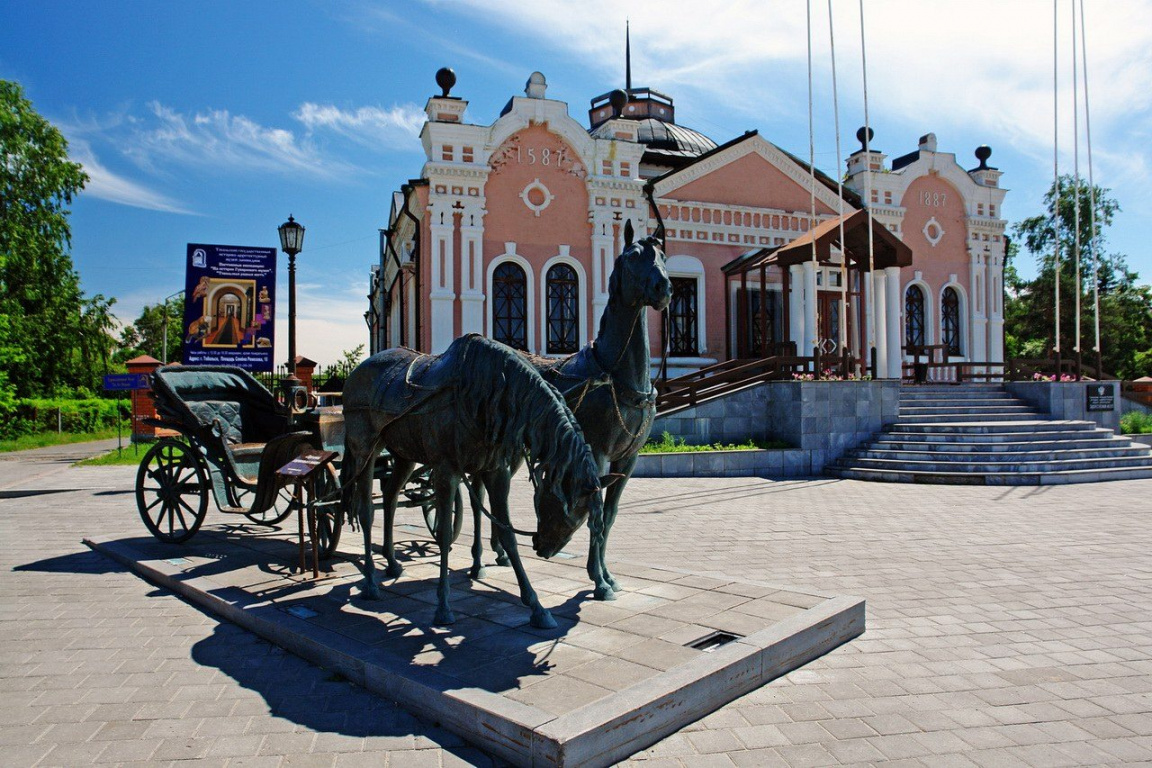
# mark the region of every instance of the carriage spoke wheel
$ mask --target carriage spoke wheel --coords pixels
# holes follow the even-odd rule
[[[198,530],[206,517],[209,491],[207,475],[201,462],[191,447],[175,440],[162,440],[151,447],[142,460],[137,474],[136,495],[139,513],[148,530],[158,539],[167,543],[181,543],[192,537]]]
[[[311,506],[308,518],[309,530],[316,530],[318,556],[320,560],[330,559],[335,553],[338,545],[343,524],[343,506],[338,495],[339,485],[335,471],[329,464],[315,482],[315,496],[319,503],[326,499],[337,502]]]
[[[248,519],[257,524],[269,526],[274,526],[284,521],[295,512],[294,501],[289,490],[285,488],[281,488],[271,506],[264,510],[256,512],[245,512],[244,514]],[[239,506],[246,507],[250,505],[255,496],[254,491],[238,487],[233,491]]]

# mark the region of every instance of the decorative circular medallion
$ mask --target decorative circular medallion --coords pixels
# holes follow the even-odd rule
[[[935,247],[943,237],[945,231],[933,215],[926,223],[922,231],[931,246]]]
[[[542,211],[548,207],[554,198],[548,189],[537,178],[526,186],[519,196],[527,207],[534,212],[534,215],[538,217]]]

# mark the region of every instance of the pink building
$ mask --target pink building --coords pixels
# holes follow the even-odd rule
[[[658,225],[647,198],[651,194],[666,228],[668,270],[674,282],[669,361],[671,375],[731,358],[755,356],[792,345],[804,355],[819,345],[825,354],[839,356],[845,347],[866,366],[874,346],[879,376],[899,377],[907,345],[942,345],[952,361],[994,362],[1003,360],[1002,270],[1005,241],[999,171],[986,165],[988,150],[981,148],[979,167],[964,171],[953,154],[938,152],[934,134],[923,136],[916,151],[893,160],[874,148],[849,155],[842,199],[833,179],[817,170],[814,184],[807,164],[752,131],[721,145],[675,122],[674,100],[649,88],[631,88],[592,98],[588,126],[569,116],[567,103],[546,97],[546,79],[537,71],[491,126],[465,123],[467,101],[448,95],[455,78],[446,70],[437,74],[443,93],[428,100],[421,138],[427,159],[419,175],[394,194],[387,228],[381,233],[381,261],[373,269],[370,318],[372,352],[399,344],[439,353],[458,335],[476,331],[533,353],[558,356],[575,350],[595,335],[625,222],[646,233]],[[660,323],[652,317],[652,349],[661,350]]]

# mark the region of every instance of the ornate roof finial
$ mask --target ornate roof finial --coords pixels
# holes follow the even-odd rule
[[[626,86],[625,90],[630,93],[632,87],[630,49],[630,37],[629,20],[626,18]]]

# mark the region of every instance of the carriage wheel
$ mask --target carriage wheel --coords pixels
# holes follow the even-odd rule
[[[278,492],[276,498],[271,506],[264,510],[257,512],[244,512],[245,516],[253,522],[261,525],[274,526],[284,521],[295,512],[294,500],[287,488],[281,488]],[[238,487],[233,491],[239,506],[245,507],[250,505],[245,501],[254,497],[254,491]]]
[[[338,545],[343,524],[343,506],[340,498],[336,495],[334,502],[309,508],[308,528],[313,531],[313,519],[315,515],[315,528],[317,539],[317,548],[319,559],[326,560],[334,555]],[[320,501],[338,492],[339,486],[335,470],[329,464],[315,483],[315,498]]]
[[[209,491],[207,474],[194,449],[181,442],[165,439],[152,446],[142,460],[137,474],[136,495],[139,513],[145,525],[156,538],[167,543],[181,543],[192,537],[198,530],[206,517]]]

